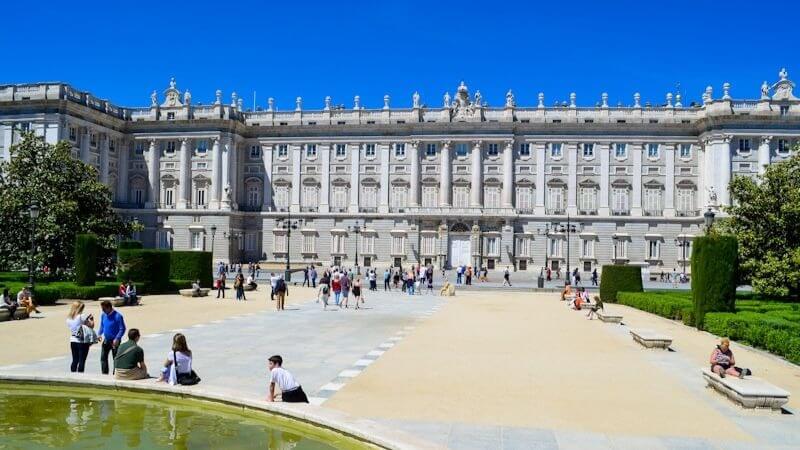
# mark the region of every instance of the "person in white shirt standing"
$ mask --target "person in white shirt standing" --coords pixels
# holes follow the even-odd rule
[[[273,355],[268,360],[268,366],[270,374],[270,379],[269,392],[267,397],[267,401],[271,402],[275,401],[275,387],[277,385],[281,392],[281,397],[283,402],[292,403],[309,403],[308,399],[300,384],[298,384],[290,372],[282,368],[282,357],[279,355]]]

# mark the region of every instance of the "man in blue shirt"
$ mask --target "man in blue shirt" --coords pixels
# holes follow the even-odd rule
[[[116,357],[118,347],[126,329],[123,316],[113,308],[111,302],[106,300],[100,303],[102,311],[99,332],[98,331],[99,339],[102,344],[101,349],[101,371],[104,375],[109,373],[108,357],[109,351]]]

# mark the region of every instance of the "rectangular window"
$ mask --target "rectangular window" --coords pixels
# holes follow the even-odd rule
[[[548,249],[549,251],[549,257],[553,257],[560,258],[562,255],[562,251],[564,239],[552,238],[549,241]]]
[[[614,239],[614,255],[615,259],[627,259],[627,241],[623,239]]]
[[[367,185],[362,187],[361,206],[365,208],[377,208],[377,194],[378,188],[374,185]]]
[[[97,146],[97,134],[95,133],[90,133],[90,144],[93,148]],[[24,131],[28,131],[30,124],[22,124],[22,130]]]
[[[614,188],[612,191],[612,199],[613,201],[612,210],[615,215],[627,215],[629,212],[629,189],[625,188]]]
[[[583,214],[592,214],[596,212],[597,206],[597,190],[593,187],[583,187],[579,189],[579,212]]]
[[[423,186],[422,191],[422,207],[432,208],[438,206],[438,196],[439,192],[437,186]]]
[[[395,208],[403,208],[407,207],[408,194],[408,190],[407,186],[392,186],[391,197],[391,206]]]
[[[469,206],[469,198],[470,186],[454,186],[453,189],[453,207],[458,208],[465,208]]]
[[[196,205],[199,206],[204,206],[206,203],[206,188],[196,189]]]
[[[516,208],[521,211],[528,212],[532,211],[533,199],[533,191],[532,187],[528,186],[518,186],[516,194]]]
[[[315,248],[316,236],[312,233],[304,233],[302,237],[302,252],[306,254],[312,254],[316,253]]]
[[[140,205],[144,203],[144,191],[141,189],[134,189],[134,201],[135,203]]]
[[[495,143],[491,143],[488,145],[487,154],[490,156],[497,156],[499,153],[498,146],[499,145]]]
[[[777,151],[781,153],[788,153],[790,148],[788,139],[779,139],[778,142],[778,146]]]
[[[346,235],[342,233],[337,233],[333,234],[332,233],[331,252],[333,254],[344,254],[346,250],[345,246],[346,240]]]
[[[286,237],[285,232],[281,231],[275,231],[273,235],[273,251],[276,253],[286,253]]]
[[[686,212],[695,210],[694,199],[694,190],[690,189],[677,189],[677,210],[682,212]]]
[[[741,152],[750,152],[750,139],[739,139],[738,144],[738,151]]]
[[[250,151],[249,155],[250,159],[259,159],[261,156],[261,149],[260,145],[253,145],[250,147]]]
[[[644,189],[644,202],[645,214],[653,216],[658,216],[662,215],[662,189]]]
[[[468,147],[466,143],[459,143],[457,144],[456,145],[456,156],[460,156],[462,157],[467,155],[468,151]]]
[[[423,255],[435,255],[436,245],[436,235],[424,235],[421,240],[421,250]]]
[[[686,158],[690,158],[691,156],[691,144],[681,144],[680,149],[680,157],[685,159]]]
[[[531,240],[527,237],[518,237],[516,241],[516,246],[517,256],[524,257],[530,257],[530,244]]]
[[[169,153],[171,154],[175,152],[176,146],[176,142],[174,141],[166,141],[165,146],[165,153]]]
[[[659,156],[659,144],[654,144],[650,143],[652,144],[648,144],[648,157],[651,158],[658,158]]]
[[[247,187],[247,205],[250,207],[256,207],[261,205],[261,187],[252,185]]]
[[[375,144],[366,144],[365,149],[365,156],[369,157],[373,157],[376,155]]]
[[[288,156],[288,145],[284,144],[280,144],[279,146],[278,144],[278,156],[280,157],[284,157]]]
[[[660,259],[660,242],[656,240],[650,240],[648,243],[648,259],[654,260]]]
[[[484,189],[484,208],[500,208],[500,188],[496,186],[485,186]]]
[[[303,205],[309,208],[318,208],[318,186],[303,186]]]
[[[499,238],[495,237],[486,237],[486,251],[487,255],[492,256],[499,256]]]
[[[530,156],[530,144],[528,143],[521,143],[519,147],[519,152],[521,156]]]
[[[317,149],[316,144],[307,144],[306,147],[306,156],[310,158],[316,157],[317,153]]]
[[[198,231],[191,231],[191,246],[192,250],[196,250],[201,251],[203,250],[203,237],[202,232]]]
[[[344,144],[336,144],[335,151],[335,155],[338,157],[345,157],[346,155],[346,145]]]
[[[551,143],[550,145],[550,149],[551,157],[556,158],[560,158],[562,155],[562,144],[560,143]]]
[[[428,143],[426,146],[426,156],[431,157],[436,155],[437,145],[434,143]]]
[[[394,255],[405,255],[405,236],[392,236],[392,242],[391,253]]]
[[[583,157],[586,158],[590,158],[594,157],[594,144],[590,143],[587,143],[583,144]]]
[[[285,185],[275,186],[275,194],[274,201],[275,207],[280,209],[284,209],[288,208],[289,204],[289,194],[290,187]]]
[[[583,239],[581,248],[582,250],[581,256],[584,258],[594,258],[594,245],[595,241],[592,239]]]
[[[136,142],[134,149],[135,154],[138,155],[143,155],[144,149],[144,142]]]
[[[781,116],[785,116],[788,115],[789,111],[789,106],[787,105],[783,105],[781,106],[780,107],[780,114]]]
[[[548,190],[548,207],[551,214],[559,214],[563,213],[564,209],[564,189],[560,187],[549,187]]]
[[[404,157],[405,155],[405,144],[403,143],[396,143],[394,146],[395,152],[395,156],[398,157]]]
[[[342,209],[347,207],[348,201],[348,187],[340,185],[333,187],[333,191],[332,206],[336,209]]]
[[[628,157],[627,156],[627,147],[625,143],[616,143],[615,146],[615,157],[620,159]]]
[[[169,188],[165,190],[165,205],[170,206],[174,204],[174,189],[170,188]]]
[[[208,148],[208,141],[206,140],[199,140],[197,141],[196,142],[196,152],[200,154],[203,154],[207,152]]]
[[[116,148],[116,140],[114,139],[109,138],[108,143],[110,152],[114,153]]]
[[[375,255],[375,235],[373,234],[363,235],[361,242],[361,250],[363,254],[370,255]]]
[[[75,127],[69,127],[69,139],[74,142],[75,141],[77,140],[77,136],[76,129]]]
[[[251,252],[257,250],[258,236],[256,233],[245,233],[245,241],[244,245],[246,250]]]
[[[175,113],[173,112],[168,112],[167,115],[167,120],[174,120],[175,118]]]

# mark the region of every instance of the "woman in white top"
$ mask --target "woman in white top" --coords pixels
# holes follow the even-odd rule
[[[172,349],[168,355],[168,357],[164,364],[159,381],[168,382],[173,385],[177,384],[190,385],[196,384],[201,380],[192,369],[192,353],[188,346],[185,336],[181,333],[176,333],[173,339]]]
[[[86,334],[91,334],[94,327],[94,320],[92,315],[83,313],[85,306],[81,301],[76,301],[72,303],[66,322],[70,332],[70,344],[72,356],[72,361],[70,367],[71,372],[84,372],[85,364],[92,338]]]

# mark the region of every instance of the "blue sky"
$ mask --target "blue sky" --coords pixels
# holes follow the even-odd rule
[[[381,107],[384,93],[391,95],[393,107],[409,107],[414,90],[421,93],[423,103],[439,107],[445,90],[452,93],[462,79],[473,91],[478,88],[489,105],[502,106],[506,90],[513,89],[519,105],[534,105],[541,90],[548,106],[576,91],[579,105],[594,105],[606,91],[611,105],[632,103],[633,92],[641,91],[643,102],[661,103],[679,82],[686,102],[699,99],[705,85],[712,85],[718,98],[723,82],[731,82],[734,98],[756,98],[762,81],[776,82],[779,69],[786,66],[791,77],[800,80],[800,40],[794,29],[800,7],[795,3],[683,1],[668,2],[598,1],[576,2],[397,1],[189,2],[40,2],[4,4],[0,40],[4,55],[0,70],[0,84],[60,80],[124,106],[146,106],[152,89],[163,90],[174,75],[181,90],[190,89],[195,102],[211,103],[216,89],[222,89],[227,102],[234,89],[251,108],[255,90],[258,107],[265,107],[267,98],[273,96],[279,109],[293,108],[295,96],[303,96],[305,109],[321,108],[326,95],[351,108],[354,95],[360,95],[364,106]]]

